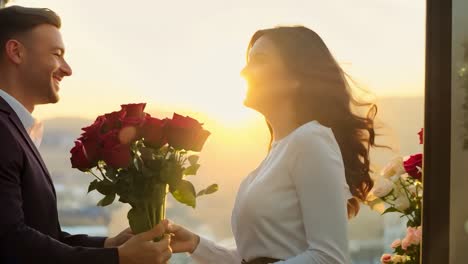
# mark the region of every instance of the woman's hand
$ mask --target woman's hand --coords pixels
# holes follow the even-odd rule
[[[179,225],[169,222],[166,232],[171,234],[171,243],[170,245],[174,253],[182,253],[184,252],[193,253],[197,247],[200,241],[200,237],[194,233],[183,227]]]

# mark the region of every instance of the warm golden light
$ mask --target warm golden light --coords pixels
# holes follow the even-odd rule
[[[68,209],[70,203],[74,209],[81,207],[87,189],[76,182],[75,174],[70,174],[69,147],[79,134],[81,125],[101,114],[119,110],[121,104],[147,102],[145,111],[158,118],[172,117],[174,112],[184,116],[190,116],[204,123],[203,128],[211,132],[200,155],[201,167],[196,176],[190,176],[197,188],[216,182],[221,190],[214,196],[197,200],[197,210],[187,209],[169,201],[168,208],[173,209],[169,215],[171,219],[215,240],[232,237],[229,221],[238,188],[242,180],[268,156],[270,134],[262,115],[244,105],[248,83],[239,75],[246,62],[246,49],[251,37],[257,30],[282,25],[303,25],[312,29],[320,35],[344,70],[363,88],[370,91],[374,97],[359,93],[365,99],[377,99],[379,110],[377,117],[388,130],[378,130],[377,144],[390,145],[395,152],[410,153],[420,150],[420,145],[414,140],[424,120],[423,110],[425,38],[425,7],[423,1],[394,0],[363,0],[359,1],[339,0],[293,0],[289,1],[251,0],[226,1],[212,0],[189,1],[185,0],[162,1],[144,0],[135,1],[121,0],[80,1],[74,0],[13,0],[8,4],[50,8],[61,16],[63,24],[61,30],[66,48],[65,58],[73,69],[73,75],[63,80],[60,88],[60,100],[57,104],[38,106],[32,115],[44,121],[46,138],[40,148],[58,189],[72,188],[84,194],[74,201],[58,199],[60,207]],[[384,232],[380,215],[370,215],[363,206],[360,214],[366,217],[351,221],[350,240],[366,239],[363,249],[373,244],[381,251],[380,239]],[[128,226],[127,213],[129,209],[125,206],[112,212],[109,233],[116,234]],[[391,158],[372,149],[372,164],[374,168]],[[136,131],[126,129],[120,136],[123,142],[130,140]]]
[[[16,0],[9,4],[52,8],[61,16],[63,21],[62,33],[67,50],[66,57],[74,71],[73,77],[65,78],[61,86],[61,100],[57,105],[38,107],[35,115],[42,119],[60,116],[76,116],[92,118],[98,114],[114,109],[124,102],[147,102],[152,108],[176,111],[187,110],[207,115],[226,124],[239,124],[255,117],[255,112],[243,106],[245,94],[245,84],[239,74],[245,63],[245,52],[251,36],[258,29],[280,25],[302,24],[312,28],[320,34],[338,60],[349,62],[346,71],[377,95],[421,95],[423,91],[424,67],[424,27],[424,6],[417,2],[398,1],[364,1],[360,3],[336,0],[330,1],[300,0],[296,2],[273,3],[262,1],[237,1],[235,5],[227,7],[214,0],[161,2],[142,0],[135,5],[123,0],[106,0],[87,2],[68,0]],[[337,11],[336,6],[340,6],[345,12]],[[345,29],[341,21],[347,21]],[[399,20],[393,19],[396,12]]]

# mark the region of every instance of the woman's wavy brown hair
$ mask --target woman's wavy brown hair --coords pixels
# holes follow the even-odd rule
[[[358,214],[359,208],[359,202],[365,201],[368,192],[372,189],[373,185],[370,175],[371,171],[369,153],[371,147],[376,146],[375,142],[374,119],[377,112],[377,106],[371,103],[359,102],[353,95],[346,75],[334,58],[324,42],[317,33],[303,26],[281,27],[257,31],[253,36],[248,47],[248,54],[251,48],[260,37],[265,36],[275,44],[288,70],[301,84],[296,100],[297,110],[296,114],[298,125],[316,120],[325,126],[331,128],[340,147],[344,163],[346,179],[354,198],[348,200],[348,214],[350,218]],[[352,109],[366,106],[367,114],[362,116]],[[272,127],[267,123],[272,136]],[[273,139],[271,136],[270,145]]]

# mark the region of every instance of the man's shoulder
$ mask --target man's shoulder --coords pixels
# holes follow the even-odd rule
[[[17,138],[15,135],[15,131],[16,129],[8,114],[6,114],[0,111],[0,146],[1,146],[0,150],[1,152],[3,148],[8,146],[11,147],[14,145],[18,146],[17,145]]]
[[[11,131],[14,127],[12,122],[8,113],[5,112],[0,110],[0,133],[3,132],[8,131],[12,132]]]

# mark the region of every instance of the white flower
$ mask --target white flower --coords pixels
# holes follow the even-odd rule
[[[405,186],[404,175],[400,176],[398,176],[398,180],[395,180],[394,183],[395,187],[394,188],[394,193],[393,193],[395,196],[406,195],[405,189],[407,188]]]
[[[393,182],[394,183],[400,182],[399,181],[401,177],[401,175],[394,175],[388,178]]]
[[[401,255],[393,255],[391,261],[394,263],[406,263],[407,259],[407,256]]]
[[[395,186],[393,182],[387,179],[388,178],[378,177],[374,183],[374,186],[372,190],[372,194],[380,198],[381,198],[387,195],[393,190],[394,186]]]
[[[385,166],[381,172],[381,176],[388,178],[394,176],[399,176],[405,173],[406,173],[403,163],[404,162],[402,157],[396,157],[392,160]]]
[[[410,202],[408,198],[407,199],[406,194],[402,194],[397,197],[398,198],[394,201],[395,207],[395,208],[402,212],[403,212],[410,207]]]

